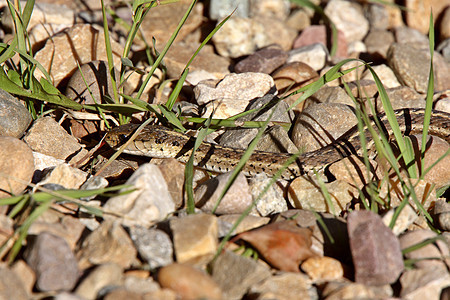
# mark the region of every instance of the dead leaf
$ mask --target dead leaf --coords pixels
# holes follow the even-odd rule
[[[237,237],[251,244],[264,257],[266,261],[279,270],[291,272],[299,272],[299,265],[301,261],[317,255],[310,248],[312,243],[311,238],[312,234],[311,230],[305,228],[301,228],[297,226],[295,221],[291,220],[287,220],[270,224],[254,230],[242,233]]]

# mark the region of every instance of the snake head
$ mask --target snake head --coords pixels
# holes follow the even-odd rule
[[[119,126],[112,129],[108,132],[104,139],[104,140],[111,148],[115,149],[124,144],[131,136],[134,132],[139,126],[140,125],[134,124],[128,124],[120,126]]]

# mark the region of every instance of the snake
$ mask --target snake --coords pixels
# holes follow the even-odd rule
[[[193,151],[195,140],[192,136],[169,129],[160,125],[146,125],[135,139],[129,142],[123,152],[129,154],[157,158],[174,158],[183,163],[188,161]],[[362,145],[360,131],[357,124],[330,144],[317,150],[300,154],[295,161],[288,165],[281,174],[281,178],[289,180],[305,174],[311,174],[315,172],[322,172],[329,165],[351,155],[362,156],[364,149]],[[214,172],[225,173],[233,170],[238,164],[246,150],[227,147],[207,142],[203,142],[194,153],[194,166]],[[260,173],[264,173],[269,176],[274,176],[293,155],[289,153],[279,153],[259,151],[255,150],[242,169],[243,174],[251,176]],[[405,136],[422,133],[425,113],[424,109],[409,108],[394,111],[400,129]],[[450,143],[450,114],[442,111],[432,110],[428,134],[440,137]],[[117,149],[126,142],[138,128],[140,124],[125,124],[112,129],[105,135],[105,140],[111,148]],[[393,138],[393,132],[386,114],[383,113],[370,118],[370,126],[376,131],[377,135],[384,133],[387,138]],[[363,130],[367,145],[373,142],[369,129],[366,125]],[[376,126],[377,120],[381,130]]]

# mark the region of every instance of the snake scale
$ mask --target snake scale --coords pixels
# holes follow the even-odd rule
[[[158,125],[147,125],[139,134],[123,151],[128,154],[161,158],[175,158],[181,162],[186,163],[191,155],[195,139],[191,136],[180,133]],[[354,126],[342,136],[329,145],[315,151],[305,153],[300,155],[294,163],[290,164],[282,174],[282,178],[291,179],[314,170],[320,172],[328,165],[352,154],[362,155],[362,149],[358,127]],[[194,165],[201,168],[216,172],[223,173],[231,170],[237,165],[245,150],[232,148],[204,142],[194,154]],[[247,175],[253,175],[257,173],[265,173],[270,176],[275,174],[293,154],[254,151],[242,171]],[[423,129],[424,109],[401,109],[395,111],[396,117],[403,134],[408,135],[421,133]],[[438,136],[450,143],[450,114],[433,110],[428,134]],[[106,135],[105,139],[109,146],[116,149],[130,138],[139,125],[135,124],[128,124],[114,128]],[[385,114],[381,114],[377,117],[386,136],[392,137],[392,130]],[[372,140],[369,132],[366,127],[365,134],[368,144]],[[375,125],[373,117],[370,124]]]

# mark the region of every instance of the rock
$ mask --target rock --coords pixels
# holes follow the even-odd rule
[[[247,293],[248,289],[252,286],[271,276],[270,269],[249,258],[244,257],[227,250],[224,250],[218,257],[212,265],[212,277],[220,286],[224,294],[224,299],[241,299],[243,295]]]
[[[86,24],[78,24],[59,33],[53,36],[51,40],[47,41],[44,47],[36,53],[35,57],[49,73],[56,87],[63,80],[68,78],[77,68],[77,62],[81,65],[96,60],[107,60],[105,45],[104,35],[103,31]],[[111,39],[111,44],[115,66],[120,66],[120,58],[123,52],[122,47],[116,42]],[[38,79],[44,76],[38,69],[35,74]],[[72,45],[68,50],[67,45]]]
[[[209,17],[213,20],[217,20],[219,21],[226,17],[232,13],[233,13],[233,16],[238,17],[246,18],[249,16],[250,4],[249,0],[225,0],[227,1],[221,0],[210,0]]]
[[[367,20],[364,16],[361,6],[357,3],[348,1],[340,0],[333,0],[329,1],[324,10],[325,14],[330,18],[337,28],[343,32],[348,42],[358,41],[363,39],[367,33],[369,28],[369,24]]]
[[[405,5],[407,10],[405,14],[406,16],[406,22],[408,26],[414,28],[425,34],[429,33],[428,32],[430,16],[431,10],[433,13],[433,17],[434,23],[442,11],[445,7],[449,5],[449,1],[431,0],[406,0]]]
[[[0,137],[0,198],[4,198],[20,194],[27,186],[31,181],[34,170],[34,161],[31,149],[24,143],[18,139],[13,137]]]
[[[123,299],[134,300],[139,300],[143,299],[143,297],[141,293],[132,292],[120,287],[116,288],[109,292],[101,299],[106,300],[119,300]]]
[[[350,129],[357,124],[357,118],[351,109],[346,105],[335,103],[321,103],[310,106],[304,110],[297,120],[292,131],[292,139],[294,143],[298,148],[308,152],[321,148],[326,145],[330,144]]]
[[[362,80],[353,81],[348,83],[348,86],[353,97],[360,99],[366,100],[367,98],[371,98],[375,97],[378,93],[378,88],[374,80],[360,79]]]
[[[255,149],[261,151],[281,153],[297,153],[298,149],[290,139],[288,133],[285,128],[279,125],[274,125],[267,129],[260,140],[258,142]]]
[[[371,54],[374,59],[385,59],[390,46],[394,41],[394,35],[389,31],[381,29],[372,29],[365,38],[364,41],[367,47],[368,54]]]
[[[411,206],[407,204],[402,209],[396,219],[393,227],[392,228],[392,232],[397,236],[406,231],[409,226],[417,219],[417,214],[415,210]],[[401,207],[396,207],[389,210],[383,215],[382,220],[385,226],[389,227],[396,212]]]
[[[146,260],[149,265],[150,269],[154,269],[171,264],[173,261],[173,246],[172,242],[170,238],[164,231],[157,229],[149,229],[138,226],[130,228],[130,236],[134,243],[141,257]]]
[[[200,81],[209,79],[220,80],[230,73],[229,69],[230,67],[230,63],[229,59],[220,56],[215,53],[213,47],[210,45],[205,45],[193,61],[189,67],[189,73],[186,79],[191,85],[197,85]],[[167,68],[167,72],[170,77],[179,77],[183,71],[187,63],[196,50],[198,45],[192,45],[185,42],[179,42],[172,45],[164,59]],[[195,79],[196,77],[202,79]]]
[[[319,76],[317,72],[307,64],[302,62],[293,62],[291,63],[285,64],[280,68],[276,70],[272,76],[275,82],[277,90],[281,92],[285,92],[288,87],[292,90],[306,83],[310,83],[312,80],[316,80]],[[295,96],[298,98],[298,95]]]
[[[222,299],[222,292],[220,288],[212,278],[205,273],[191,266],[183,264],[173,264],[168,266],[167,266],[160,269],[158,275],[158,281],[163,288],[168,288],[176,292],[179,297],[183,299],[218,299],[216,300]]]
[[[20,280],[21,282],[20,288],[17,288],[21,291],[24,289],[30,295],[31,295],[36,281],[36,276],[34,272],[31,268],[25,261],[20,259],[15,262],[10,268]],[[12,285],[10,285],[9,288],[12,288]],[[4,299],[8,299],[6,296]],[[17,298],[12,297],[15,299]],[[4,275],[3,273],[2,276]]]
[[[424,50],[429,51],[429,43],[428,39],[426,35],[413,28],[404,26],[402,26],[394,28],[394,31],[395,39],[397,43],[406,44],[415,48]]]
[[[202,258],[209,259],[215,254],[218,244],[218,226],[216,217],[212,215],[202,214],[198,214],[170,220],[170,226],[172,231],[175,253],[177,262],[182,263]]]
[[[253,209],[255,211],[261,216],[268,216],[288,210],[287,203],[283,196],[283,190],[276,185],[272,184],[264,193],[259,199],[256,203]],[[267,175],[263,174],[257,174],[251,177],[249,181],[249,186],[254,200],[258,199],[258,198],[265,188],[269,183],[271,179]]]
[[[47,155],[63,160],[70,159],[69,163],[76,162],[87,154],[87,150],[81,147],[81,146],[75,138],[67,133],[52,117],[44,117],[35,121],[33,125],[24,138],[24,140],[32,150]]]
[[[39,234],[31,245],[27,247],[27,251],[25,255],[27,262],[36,274],[36,288],[40,291],[46,292],[49,291],[69,291],[73,289],[80,275],[76,259],[69,246],[65,240],[59,237],[49,233],[44,232]]]
[[[434,243],[430,243],[424,246],[409,252],[405,253],[406,260],[407,259],[415,260],[414,267],[420,268],[435,267],[433,268],[445,267],[445,262],[448,261],[449,249],[448,245],[444,241],[437,239]],[[404,250],[410,247],[425,241],[425,240],[437,237],[437,234],[430,230],[424,229],[420,230],[408,231],[400,237],[400,243],[402,250]]]
[[[290,5],[289,1],[283,0],[262,0],[258,1],[250,1],[250,17],[261,16],[279,20],[286,20],[289,14],[290,10]]]
[[[298,33],[297,31],[287,26],[286,25],[285,21],[280,20],[269,17],[258,16],[251,19],[258,22],[262,25],[264,34],[268,40],[268,44],[263,45],[257,49],[270,45],[274,44],[278,44],[284,51],[288,51],[292,48],[292,44],[294,40]],[[254,1],[254,3],[258,3],[260,1]]]
[[[55,167],[51,170],[47,170],[47,173],[43,179],[39,182],[38,186],[44,186],[57,185],[63,188],[68,189],[78,189],[86,180],[88,176],[88,173],[82,171],[76,168],[71,167],[67,164],[62,164]]]
[[[235,235],[261,226],[269,223],[270,219],[271,218],[265,217],[250,216],[245,217],[237,226],[235,230],[233,231],[231,235]],[[218,217],[218,234],[219,238],[223,237],[228,234],[231,229],[235,224],[242,216],[239,214],[229,214],[223,215]]]
[[[251,110],[255,109],[256,111],[238,119],[238,121],[266,121],[273,109],[274,111],[271,120],[273,121],[291,123],[291,117],[287,111],[288,107],[287,103],[281,102],[274,96],[269,94],[261,98],[255,99],[246,110]],[[221,135],[220,142],[221,145],[235,148],[246,149],[251,141],[257,136],[258,129],[254,128],[246,129],[248,128],[231,128]],[[267,105],[267,107],[262,110],[261,108]]]
[[[370,3],[368,6],[368,10],[366,16],[369,22],[370,26],[370,28],[379,29],[385,30],[389,28],[389,12],[386,6],[378,3]]]
[[[325,25],[313,25],[304,29],[301,33],[295,40],[292,47],[294,49],[318,43],[320,43],[329,49],[329,42],[330,38],[329,34]],[[336,54],[339,57],[347,57],[347,41],[343,32],[338,29],[338,46]]]
[[[22,300],[31,299],[24,287],[23,283],[17,275],[13,271],[9,269],[5,266],[1,266],[0,269],[0,298],[5,299],[9,299]]]
[[[308,277],[301,273],[279,272],[278,273],[261,282],[254,285],[250,288],[250,294],[259,296],[257,299],[278,299],[282,300],[295,299],[312,299],[312,295],[314,290]]]
[[[397,78],[391,68],[383,64],[375,66],[371,67],[375,72],[381,81],[385,89],[396,88],[400,88],[401,86]],[[361,79],[364,80],[373,80],[373,76],[369,70],[367,70],[363,72]],[[402,86],[406,89],[407,87]]]
[[[107,61],[92,61],[82,65],[74,73],[70,78],[67,85],[65,95],[69,98],[79,103],[92,105],[93,104],[108,103],[108,100],[105,101],[105,97],[114,98],[113,86],[109,70]],[[116,69],[115,71],[115,77],[116,81],[119,81],[120,75]]]
[[[423,95],[419,94],[413,89],[409,87],[405,86],[398,86],[400,87],[386,89],[386,93],[392,105],[393,109],[412,108],[425,108],[426,103]],[[381,99],[379,95],[376,99],[377,107],[382,111],[384,110],[382,106]]]
[[[342,264],[337,260],[333,258],[324,256],[325,257],[314,257],[306,259],[301,265],[301,269],[310,277],[313,282],[318,283],[322,282],[327,281],[339,280],[343,278],[344,274],[344,268]]]
[[[450,38],[450,6],[448,6],[443,10],[440,24],[440,31],[439,29],[440,35],[440,40],[442,41],[446,39]]]
[[[175,210],[175,206],[168,190],[167,185],[163,177],[161,172],[157,166],[152,164],[145,164],[140,166],[138,170],[127,180],[126,184],[133,186],[134,191],[130,193],[110,198],[104,206],[105,210],[119,214],[124,216],[120,221],[127,226],[138,225],[146,227],[150,226],[155,222],[163,219]]]
[[[185,176],[184,172],[186,167],[175,159],[164,159],[158,166],[167,184],[168,189],[171,197],[177,209],[182,207],[184,198],[184,190]]]
[[[30,124],[32,120],[31,116],[28,110],[13,96],[2,89],[0,89],[0,136],[9,136],[19,138],[22,136]]]
[[[369,160],[370,165],[369,173],[366,167],[364,160],[354,155],[352,155],[331,164],[328,169],[331,174],[338,180],[346,182],[351,185],[355,187],[361,188],[373,180],[382,176],[378,170],[376,162],[372,160]]]
[[[429,72],[430,59],[429,52],[425,50],[418,50],[405,44],[399,44],[393,43],[389,50],[387,58],[390,66],[393,70],[399,80],[404,84],[415,89],[418,93],[425,93],[427,89],[427,85]],[[445,90],[450,88],[450,67],[438,53],[435,53],[433,63],[434,61],[435,90],[440,91]]]
[[[289,56],[286,63],[298,62],[302,62],[308,65],[312,68],[317,71],[322,69],[327,61],[329,57],[328,51],[323,44],[319,43],[309,45],[294,49],[289,52]]]
[[[403,299],[442,299],[441,291],[450,284],[450,276],[445,267],[429,267],[427,268],[415,269],[406,271],[400,278],[400,281],[402,288],[400,295]]]
[[[436,50],[442,55],[447,62],[450,62],[450,38],[447,38],[447,39],[441,42],[438,46]]]
[[[349,96],[344,89],[338,86],[330,86],[324,85],[308,99],[315,102],[332,103],[339,103],[343,104],[354,107],[354,103],[353,101]]]
[[[79,259],[80,268],[84,269],[93,265],[109,263],[111,262],[117,264],[123,268],[129,268],[136,258],[137,252],[129,236],[119,223],[110,220],[106,220],[101,223],[99,228],[89,234],[83,242],[77,255]]]
[[[217,214],[237,214],[241,213],[252,204],[252,196],[245,176],[241,172],[238,176],[228,191],[222,199],[215,212]],[[204,182],[199,184],[194,193],[194,198],[196,206],[206,213],[211,213],[216,206],[220,196],[231,176],[231,172],[221,174]]]
[[[294,11],[293,11],[288,18],[285,23],[290,27],[300,32],[301,31],[305,30],[311,26],[311,21],[306,10],[302,9],[298,9]]]
[[[294,208],[305,209],[311,209],[317,212],[330,212],[337,215],[344,209],[346,208],[346,205],[352,201],[353,197],[352,193],[353,189],[348,183],[341,181],[334,181],[330,183],[325,183],[324,185],[331,197],[332,208],[329,206],[318,183],[317,183],[312,180],[302,176],[303,177],[298,177],[290,184],[288,192],[288,198],[290,203]]]
[[[327,283],[322,291],[322,295],[325,299],[330,300],[353,299],[387,299],[393,297],[393,291],[390,285],[378,286],[366,285],[358,283],[348,282],[344,282],[332,281]]]
[[[284,64],[288,56],[288,55],[280,46],[275,44],[261,49],[244,59],[238,62],[235,66],[235,71],[238,73],[243,73],[250,72],[270,74],[275,70]]]
[[[399,241],[388,227],[384,225],[380,217],[370,211],[352,211],[348,217],[348,231],[349,235],[351,252],[355,269],[355,282],[360,283],[378,286],[395,282],[404,269],[403,259]]]
[[[249,73],[234,74],[230,74],[224,77],[220,82],[213,86],[211,86],[210,82],[199,83],[194,89],[196,101],[200,106],[211,101],[228,101],[245,100],[247,101],[242,108],[241,112],[244,111],[249,101],[263,96],[274,91],[275,86],[272,77],[266,74],[247,72]]]
[[[155,39],[160,52],[175,30],[181,18],[187,11],[192,1],[183,0],[176,4],[160,5],[151,9],[151,17],[144,18],[140,27],[146,40],[151,42],[154,37]],[[181,41],[190,33],[199,27],[202,22],[204,8],[203,3],[197,3],[194,7],[179,33],[175,41]]]
[[[435,206],[433,210],[433,217],[435,221],[438,228],[445,231],[450,231],[450,204],[446,202],[444,201],[446,200],[439,200],[435,202]]]
[[[87,274],[80,283],[76,289],[75,292],[77,295],[86,299],[96,299],[100,296],[99,292],[106,288],[110,288],[122,284],[123,280],[123,271],[122,267],[115,263],[105,263],[97,266]]]

